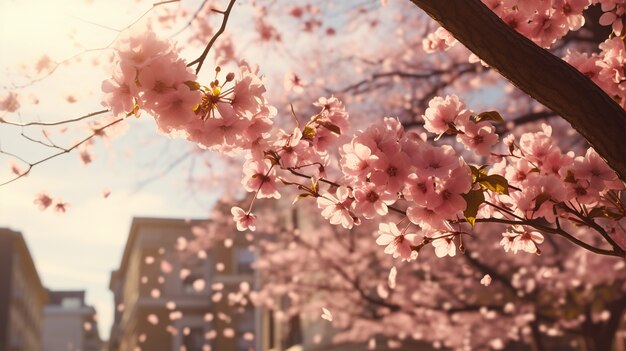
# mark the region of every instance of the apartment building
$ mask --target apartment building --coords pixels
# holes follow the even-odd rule
[[[85,291],[48,291],[49,302],[44,309],[43,338],[43,351],[101,351],[101,341],[99,335],[95,309],[85,303]]]
[[[259,350],[259,338],[254,337],[260,329],[260,314],[253,307],[237,308],[229,306],[226,296],[228,292],[237,291],[242,281],[254,286],[255,278],[251,265],[255,256],[244,243],[236,242],[229,246],[219,245],[205,249],[194,250],[184,246],[194,238],[191,228],[205,221],[161,218],[134,218],[119,268],[112,272],[109,287],[113,293],[116,309],[110,337],[108,351],[165,350],[182,351],[232,350],[237,351]],[[223,230],[235,230],[226,226]]]
[[[7,351],[43,351],[41,338],[42,332],[43,308],[47,301],[47,293],[43,286],[25,241],[21,233],[5,228],[0,228],[0,350]]]

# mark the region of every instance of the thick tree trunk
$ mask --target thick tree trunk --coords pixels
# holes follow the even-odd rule
[[[567,120],[595,149],[619,175],[621,179],[626,181],[626,112],[620,106],[589,79],[565,62],[549,53],[509,27],[479,0],[411,0],[452,34],[470,50],[519,88],[541,103]]]

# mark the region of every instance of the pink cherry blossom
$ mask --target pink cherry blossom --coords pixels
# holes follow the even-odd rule
[[[553,208],[553,204],[564,200],[567,194],[566,189],[562,181],[556,175],[540,175],[534,172],[528,175],[526,182],[526,186],[524,192],[516,192],[511,195],[516,200],[518,208],[526,218],[536,218],[543,217],[552,223],[555,219]]]
[[[389,192],[399,192],[406,181],[409,173],[410,159],[404,152],[399,151],[390,155],[382,154],[372,163],[373,171],[371,177],[372,182],[379,186],[386,186]]]
[[[456,246],[453,240],[454,236],[447,235],[447,236],[434,239],[432,242],[432,244],[435,249],[435,253],[437,257],[441,257],[450,256],[452,257],[456,255]]]
[[[452,169],[457,167],[459,160],[455,153],[453,148],[447,145],[441,146],[441,147],[425,144],[413,158],[414,163],[420,173],[424,175],[439,177],[446,177]]]
[[[42,192],[40,193],[39,193],[34,201],[34,205],[35,203],[39,208],[39,210],[43,211],[47,209],[50,205],[52,205],[53,200],[52,199],[47,193],[43,192]]]
[[[175,89],[167,93],[163,94],[163,98],[155,109],[157,125],[161,131],[168,133],[174,130],[179,130],[183,129],[197,119],[196,115],[193,110],[194,106],[198,105],[201,100],[201,93],[198,91],[192,91],[184,84],[179,84]]]
[[[468,167],[458,167],[451,173],[449,178],[439,186],[437,190],[441,200],[435,209],[435,210],[441,217],[452,219],[460,211],[464,211],[467,205],[461,194],[467,193],[471,188],[471,174]]]
[[[444,28],[440,27],[434,32],[429,34],[422,42],[423,50],[428,53],[432,53],[438,51],[447,51],[456,44],[457,40],[447,31]]]
[[[18,98],[18,94],[13,92],[8,92],[5,96],[0,98],[0,111],[15,112],[20,108],[20,104]]]
[[[544,237],[539,232],[533,231],[528,231],[522,226],[516,225],[511,227],[506,232],[502,233],[503,237],[500,244],[507,253],[510,249],[514,253],[520,251],[524,251],[530,253],[538,253],[538,244],[540,244],[544,241]]]
[[[270,164],[269,160],[248,160],[244,165],[244,176],[242,183],[247,191],[252,192],[258,192],[258,198],[274,198],[279,199],[281,196],[277,188],[277,182],[275,174],[275,170]]]
[[[377,245],[386,246],[384,252],[387,254],[391,254],[395,257],[400,257],[404,259],[408,259],[411,258],[412,249],[411,246],[415,244],[415,239],[417,238],[417,234],[407,233],[398,229],[395,223],[391,222],[387,223],[380,223],[378,232],[379,236],[376,241]]]
[[[349,196],[350,192],[347,187],[342,186],[337,189],[336,193],[336,197],[328,193],[320,195],[317,199],[317,204],[318,208],[323,209],[321,215],[333,225],[341,224],[345,229],[351,229],[354,224],[354,218],[349,209],[353,199]]]
[[[463,144],[467,149],[479,154],[477,155],[487,156],[491,153],[491,149],[498,140],[498,136],[495,132],[495,127],[490,123],[485,121],[477,123],[469,122],[463,126],[463,133],[457,135],[457,140]]]
[[[235,206],[231,208],[231,213],[237,225],[237,229],[240,231],[244,231],[249,229],[251,231],[255,231],[256,227],[255,224],[257,217],[253,214],[245,211],[239,207]]]
[[[371,149],[361,143],[354,143],[347,144],[343,146],[344,156],[340,159],[342,170],[346,175],[357,177],[362,177],[370,172],[373,162],[377,160],[378,156],[372,155]]]
[[[603,190],[605,186],[605,182],[610,182],[618,178],[615,173],[599,155],[592,148],[588,148],[584,157],[576,157],[575,164],[572,169],[574,175],[578,178],[590,181],[590,186],[599,190]]]
[[[462,125],[467,123],[471,114],[471,112],[466,109],[464,105],[456,95],[449,95],[444,98],[438,97],[433,98],[429,103],[429,107],[427,108],[423,117],[425,122],[424,126],[429,132],[437,134],[442,134],[449,130],[451,126]]]
[[[445,229],[445,218],[433,209],[429,207],[418,206],[417,205],[413,206],[409,206],[406,211],[407,216],[412,223],[419,225],[424,229]]]
[[[394,194],[383,191],[385,188],[379,187],[372,183],[366,183],[366,184],[354,190],[354,196],[355,200],[353,204],[353,209],[356,215],[361,215],[367,219],[374,218],[376,214],[381,215],[381,216],[387,214],[389,205],[393,204],[398,197]]]
[[[406,188],[403,194],[407,200],[412,201],[421,206],[436,206],[442,201],[435,191],[435,180],[429,176],[425,176],[413,173],[408,176],[406,184]]]

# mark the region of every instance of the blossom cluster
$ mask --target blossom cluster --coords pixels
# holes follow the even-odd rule
[[[599,46],[601,51],[590,55],[585,53],[569,52],[565,59],[569,63],[590,79],[623,107],[626,108],[626,75],[623,68],[626,63],[626,48],[623,40],[619,37],[608,39]]]
[[[267,137],[273,123],[272,119],[276,113],[274,108],[268,104],[263,95],[265,88],[257,74],[257,70],[246,63],[241,64],[238,77],[233,73],[228,73],[222,81],[217,78],[221,70],[217,67],[215,79],[206,87],[197,82],[197,76],[179,56],[177,49],[165,40],[158,38],[154,32],[146,31],[139,33],[132,33],[120,40],[116,46],[113,77],[103,82],[102,89],[105,93],[103,103],[116,115],[139,115],[142,110],[154,117],[160,131],[166,134],[185,138],[205,148],[223,151],[230,151],[243,148],[250,149],[257,142]]]
[[[600,23],[604,25],[612,25],[616,34],[620,34],[624,9],[624,0],[483,0],[484,3],[512,28],[544,48],[548,48],[570,31],[575,31],[581,28],[585,22],[584,12],[589,6],[598,2],[602,4],[602,10],[606,13],[600,18]],[[428,35],[423,41],[423,47],[426,52],[446,51],[457,42],[444,28],[440,28]]]
[[[584,156],[562,152],[551,137],[551,128],[545,125],[542,131],[522,134],[517,142],[512,134],[503,140],[508,153],[496,153],[499,137],[493,124],[503,122],[502,117],[495,111],[476,113],[467,108],[457,96],[433,97],[423,115],[424,129],[434,135],[435,143],[426,142],[427,134],[407,131],[397,118],[386,117],[357,132],[350,138],[345,135],[350,126],[348,112],[337,97],[321,98],[313,104],[320,110],[302,126],[293,110],[296,127],[288,131],[273,127],[273,117],[278,113],[264,98],[266,89],[255,68],[242,61],[238,75],[230,73],[221,78],[221,69],[217,66],[214,79],[207,85],[199,83],[196,76],[179,56],[177,49],[150,32],[124,38],[116,47],[116,67],[113,77],[103,83],[104,103],[114,114],[135,115],[145,111],[154,117],[160,131],[195,142],[202,147],[228,153],[238,152],[244,156],[242,187],[255,196],[248,210],[233,206],[231,211],[239,230],[255,230],[257,217],[252,211],[255,198],[281,198],[280,186],[293,186],[299,193],[296,199],[315,198],[322,216],[332,224],[349,229],[365,220],[379,219],[378,244],[386,247],[385,252],[404,259],[413,259],[426,244],[432,244],[437,257],[456,255],[463,235],[473,236],[467,224],[500,220],[513,225],[504,231],[501,244],[506,251],[540,252],[538,246],[544,239],[532,224],[539,220],[558,225],[559,219],[574,220],[587,224],[592,210],[601,221],[608,217],[624,219],[625,215],[609,192],[625,188],[615,174],[593,149],[589,149]],[[614,74],[623,51],[623,41],[608,41],[603,48],[598,79]],[[621,227],[609,224],[601,228],[617,238],[625,237]],[[442,138],[459,142],[453,146],[436,142]],[[469,159],[487,161],[482,165],[470,165]],[[391,219],[390,212],[401,215],[400,223]]]
[[[181,129],[193,119],[193,106],[200,102],[201,95],[199,91],[194,91],[185,83],[196,79],[195,75],[178,56],[174,47],[166,41],[158,39],[154,32],[150,31],[128,34],[117,42],[115,49],[113,76],[102,83],[102,89],[105,94],[103,98],[103,105],[110,108],[113,115],[139,115],[139,109],[145,110],[155,116],[159,122],[159,126],[162,131],[168,132],[174,129]]]
[[[573,152],[563,153],[551,136],[551,127],[544,125],[541,131],[522,134],[517,142],[512,134],[503,139],[508,153],[495,153],[499,138],[492,123],[502,121],[500,115],[492,111],[477,114],[466,108],[457,96],[433,97],[423,116],[424,128],[435,135],[435,139],[455,137],[459,146],[473,153],[470,158],[490,161],[487,165],[473,166],[450,145],[436,145],[426,142],[426,135],[406,130],[398,119],[387,117],[354,134],[351,140],[339,146],[338,155],[334,155],[329,147],[339,141],[340,131],[348,127],[348,115],[340,101],[335,98],[322,98],[315,104],[323,109],[303,127],[298,126],[290,133],[280,130],[277,137],[265,142],[265,151],[251,150],[247,153],[242,185],[257,198],[281,198],[280,185],[295,185],[300,192],[296,200],[314,196],[323,217],[333,224],[349,229],[365,220],[376,219],[380,221],[377,243],[385,247],[385,252],[404,259],[412,259],[423,246],[431,243],[438,257],[456,254],[460,235],[473,235],[460,225],[467,222],[502,220],[512,225],[503,231],[501,243],[505,251],[539,253],[543,237],[531,224],[538,219],[550,224],[587,215],[592,208],[616,214],[618,204],[608,200],[609,192],[625,188],[616,175],[592,148],[584,155],[576,156]],[[256,217],[251,208],[246,211],[236,206],[232,212],[240,230],[254,229]],[[329,181],[327,170],[334,164],[333,157],[338,157],[339,180]],[[388,219],[391,210],[404,218],[398,223]],[[310,178],[310,185],[298,181],[299,177]],[[618,225],[605,229],[619,231]],[[624,237],[621,232],[614,237]],[[329,184],[326,189],[320,184]]]
[[[521,0],[483,0],[499,17],[511,27],[537,44],[545,48],[549,47],[557,40],[561,38],[570,31],[574,31],[579,29],[584,25],[585,19],[583,15],[583,11],[592,4],[592,0],[535,0],[531,1]]]

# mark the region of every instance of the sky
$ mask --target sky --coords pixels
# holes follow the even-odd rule
[[[85,167],[76,152],[57,157],[34,168],[29,175],[0,188],[0,227],[8,227],[23,234],[44,285],[53,290],[87,290],[87,302],[97,309],[101,339],[107,339],[113,315],[113,298],[108,289],[110,272],[119,266],[133,216],[188,218],[206,218],[220,192],[210,188],[198,195],[188,190],[184,181],[189,171],[189,163],[184,163],[166,175],[160,175],[174,159],[194,150],[188,143],[159,135],[149,117],[128,120],[129,127],[124,134],[108,142],[98,140],[93,149],[94,161]],[[151,1],[132,2],[125,0],[0,0],[0,99],[10,91],[18,92],[21,106],[19,113],[0,115],[11,121],[53,121],[76,117],[100,109],[100,84],[107,74],[105,70],[91,67],[92,60],[106,60],[107,50],[79,56],[81,61],[59,67],[50,77],[23,87],[14,87],[30,81],[23,76],[41,77],[34,70],[34,65],[45,53],[53,60],[61,60],[86,49],[106,46],[118,34],[97,24],[121,29],[151,7]],[[32,162],[50,154],[53,150],[30,142],[20,135],[22,131],[19,127],[0,125],[0,149],[17,154]],[[42,212],[33,202],[37,194],[43,191],[70,204],[67,213],[61,214],[48,209]],[[69,144],[87,132],[83,129],[75,127],[64,133],[52,133],[51,139],[60,144]],[[0,154],[0,183],[11,178],[10,167],[16,160]],[[35,127],[22,130],[27,136],[41,138],[41,129]],[[78,101],[70,104],[70,95]],[[75,45],[70,38],[83,45]],[[103,192],[111,192],[106,199]]]

